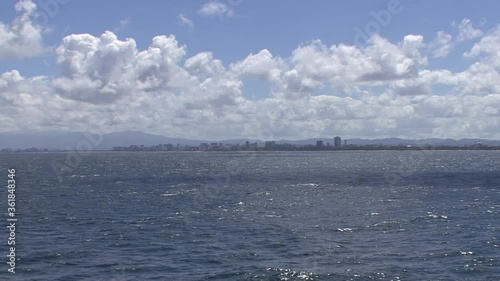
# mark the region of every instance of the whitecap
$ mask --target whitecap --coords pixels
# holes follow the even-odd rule
[[[179,192],[177,193],[166,193],[159,195],[162,196],[168,197],[171,196],[176,196],[180,194]]]
[[[320,185],[313,183],[312,183],[302,183],[304,184],[299,184],[296,186],[307,186],[316,187]]]

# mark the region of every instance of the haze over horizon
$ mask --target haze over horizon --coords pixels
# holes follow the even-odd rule
[[[125,5],[118,1],[24,1],[0,1],[0,132],[101,131],[107,133],[131,130],[172,137],[195,139],[303,139],[321,137],[366,138],[370,139],[393,137],[413,139],[438,138],[467,138],[500,139],[500,24],[497,13],[500,7],[498,1],[441,1],[436,3],[419,1],[320,1],[310,2],[218,1],[146,2],[130,1]]]

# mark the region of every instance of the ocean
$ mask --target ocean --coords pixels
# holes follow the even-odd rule
[[[7,182],[7,169],[16,168],[16,274],[7,273],[7,241],[10,234],[5,227],[0,237],[2,262],[0,279],[9,280],[251,280],[500,280],[500,151],[327,151],[323,152],[92,152],[79,157],[66,153],[24,153],[0,154],[0,180]],[[2,188],[0,203],[5,226],[7,217],[7,188]]]

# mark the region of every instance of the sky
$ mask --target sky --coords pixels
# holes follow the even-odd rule
[[[201,0],[197,1],[79,0],[7,0],[0,3],[0,132],[88,131],[105,133],[135,130],[172,137],[207,139],[247,138],[266,140],[341,136],[345,138],[477,138],[500,139],[500,1],[474,1],[449,0],[437,1],[398,0],[350,1],[327,1]]]

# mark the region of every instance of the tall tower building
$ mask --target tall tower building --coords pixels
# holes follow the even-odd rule
[[[334,147],[341,147],[341,138],[338,136],[337,135],[334,139]]]

